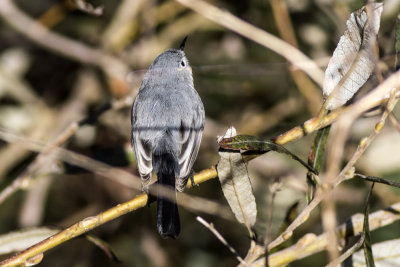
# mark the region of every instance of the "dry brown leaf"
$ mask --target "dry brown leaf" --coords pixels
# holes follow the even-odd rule
[[[221,184],[224,195],[228,202],[238,221],[245,224],[250,229],[255,224],[257,213],[255,198],[252,192],[252,188],[246,165],[242,158],[240,151],[220,151],[219,154],[221,158],[218,164],[217,168],[219,180]],[[227,131],[224,138],[232,137],[236,135],[236,131],[234,127],[230,127]]]

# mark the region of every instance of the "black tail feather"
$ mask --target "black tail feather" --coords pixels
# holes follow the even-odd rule
[[[175,180],[179,172],[179,164],[177,158],[174,154],[173,150],[167,148],[170,143],[163,138],[153,153],[153,166],[158,178],[158,184],[162,185],[172,190],[175,190]],[[171,201],[166,198],[158,196],[157,203],[157,226],[159,234],[164,237],[176,238],[180,232],[180,222],[177,203],[176,205],[176,193],[175,196],[175,201]]]
[[[177,204],[170,201],[164,198],[159,197],[157,201],[157,227],[159,234],[165,238],[168,237],[177,238],[180,232],[180,221]]]

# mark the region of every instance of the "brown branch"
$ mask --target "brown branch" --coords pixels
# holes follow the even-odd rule
[[[379,177],[372,176],[368,176],[357,173],[357,174],[354,175],[355,178],[361,178],[361,179],[373,182],[380,183],[388,185],[395,187],[400,188],[400,183],[398,182],[393,181],[389,180]]]

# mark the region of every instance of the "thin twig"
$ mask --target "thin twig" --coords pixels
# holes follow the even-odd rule
[[[125,171],[112,167],[106,164],[66,149],[59,147],[54,147],[51,155],[48,155],[55,158],[60,159],[70,164],[86,169],[103,176],[108,178],[125,186],[129,188],[140,190],[140,185],[138,177]],[[4,128],[0,127],[0,139],[10,143],[18,143],[24,146],[25,149],[41,152],[46,146],[44,143],[34,140],[28,137],[19,135],[11,131]]]
[[[307,73],[318,85],[322,86],[322,83],[324,75],[323,71],[318,67],[316,63],[311,60],[298,49],[267,32],[256,27],[242,20],[228,12],[221,9],[201,0],[176,0],[176,1],[200,14],[208,19],[249,39],[265,47],[270,49],[285,58],[295,66]]]
[[[307,234],[298,240],[294,245],[275,253],[269,255],[269,265],[270,267],[286,265],[296,260],[301,259],[324,250],[327,247],[328,240],[325,232],[323,234],[316,236],[312,234]],[[369,223],[371,231],[384,227],[396,221],[400,220],[400,202],[394,204],[387,208],[374,212],[369,215]],[[361,214],[355,214],[348,219],[347,222],[342,224],[337,227],[336,231],[340,238],[345,238],[357,235],[357,233],[362,233],[364,216]],[[265,266],[265,257],[253,263],[251,266]]]
[[[334,260],[327,265],[326,267],[333,267],[340,266],[340,264],[353,254],[363,245],[364,241],[364,235],[361,233],[360,239],[350,248],[344,253],[339,257]]]
[[[248,265],[243,259],[236,251],[225,239],[215,228],[214,225],[209,223],[199,216],[198,217],[197,215],[196,220],[202,224],[214,234],[220,242],[224,245],[235,255],[239,262],[245,266],[249,266]]]
[[[345,175],[354,165],[379,133],[383,127],[389,113],[393,108],[398,99],[395,99],[396,90],[391,90],[391,95],[387,104],[387,108],[383,114],[380,120],[375,127],[373,132],[366,138],[362,139],[356,151],[338,176],[339,171],[344,150],[345,142],[348,132],[355,118],[353,117],[344,117],[339,120],[335,128],[333,128],[332,135],[333,137],[330,141],[328,147],[328,156],[327,160],[329,163],[325,179],[326,186],[330,189],[334,188],[346,178]],[[336,223],[336,212],[334,202],[333,190],[329,190],[325,195],[322,201],[323,208],[322,219],[324,228],[329,236],[328,249],[331,261],[338,257],[337,242],[337,237],[335,233]]]
[[[47,155],[53,150],[57,147],[64,143],[71,135],[73,135],[78,127],[78,123],[72,123],[67,129],[52,142],[46,145],[46,146],[36,158],[29,166],[26,170],[15,179],[12,184],[3,189],[0,193],[0,204],[11,195],[25,185],[25,179],[29,179],[29,178],[37,169],[41,164],[47,160]]]
[[[368,176],[357,173],[353,176],[356,178],[360,178],[368,181],[385,184],[388,185],[395,187],[400,188],[400,183],[398,182],[393,181],[385,179],[380,177],[372,176]]]
[[[292,235],[294,230],[304,222],[309,216],[312,210],[327,196],[326,191],[331,191],[340,183],[345,180],[346,174],[364,152],[375,135],[373,132],[372,137],[360,146],[354,154],[352,158],[336,177],[333,173],[336,170],[332,169],[332,174],[336,178],[332,181],[334,186],[321,187],[321,190],[317,190],[315,198],[310,203],[288,227],[285,231],[269,244],[268,248],[272,249],[286,240]],[[346,127],[336,127],[341,129],[346,128],[360,115],[374,106],[377,101],[382,101],[388,93],[392,92],[392,99],[399,94],[397,92],[393,94],[392,88],[396,87],[400,87],[400,71],[393,74],[375,89],[346,110],[340,114],[341,119],[338,123],[344,124]],[[284,136],[281,138],[276,140],[286,141],[286,137]],[[344,140],[342,139],[339,145],[343,148]],[[325,116],[325,118],[335,113],[333,112]],[[305,127],[307,122],[304,124],[304,129],[308,129]]]
[[[112,101],[111,104],[107,105],[93,116],[87,118],[82,120],[73,122],[67,127],[51,142],[44,147],[37,156],[33,162],[31,162],[24,172],[19,175],[12,183],[1,191],[0,192],[0,205],[6,199],[21,188],[25,188],[30,183],[26,183],[32,176],[36,175],[35,172],[42,166],[46,163],[48,159],[48,155],[56,148],[62,146],[66,142],[75,134],[79,127],[81,125],[88,122],[92,122],[97,120],[99,116],[105,112],[110,109],[117,110],[132,105],[133,100],[131,96],[129,96],[122,99]],[[66,113],[71,113],[67,111]]]
[[[277,178],[270,187],[271,197],[269,208],[269,213],[268,218],[267,225],[264,238],[264,244],[268,244],[271,239],[271,232],[272,222],[274,211],[274,207],[275,207],[274,203],[277,192],[280,191],[281,184],[279,178]]]
[[[398,100],[396,97],[399,90],[394,89],[394,88],[390,90],[390,97],[388,101],[386,101],[386,108],[384,112],[381,117],[380,121],[376,124],[373,132],[368,137],[361,140],[359,145],[356,151],[343,169],[342,169],[335,182],[337,184],[341,182],[341,180],[345,179],[346,175],[358,160],[367,148],[372,142],[378,134],[383,128],[388,115],[393,109]],[[348,117],[349,118],[352,116],[359,114],[350,111]],[[357,107],[355,105],[355,110]],[[400,84],[399,87],[400,89]]]

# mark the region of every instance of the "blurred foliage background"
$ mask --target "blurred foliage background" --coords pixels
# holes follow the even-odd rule
[[[64,146],[68,149],[136,174],[137,170],[133,152],[130,147],[130,105],[140,85],[143,74],[157,55],[169,48],[176,48],[186,34],[190,36],[185,49],[193,69],[195,85],[204,103],[207,119],[202,145],[195,166],[196,171],[208,168],[219,161],[216,137],[223,134],[230,125],[235,126],[239,134],[250,134],[268,138],[272,138],[316,115],[322,102],[322,91],[317,87],[295,82],[290,72],[294,70],[283,58],[267,49],[211,22],[174,1],[151,0],[89,1],[94,7],[103,6],[102,15],[96,15],[77,8],[73,1],[37,1],[17,0],[12,2],[21,12],[57,35],[86,48],[80,51],[67,42],[53,43],[34,29],[31,24],[26,24],[24,33],[9,25],[19,17],[7,17],[6,5],[0,4],[3,21],[0,19],[0,126],[46,143],[52,141],[72,123],[88,118],[96,118],[78,129]],[[110,259],[98,248],[83,238],[74,239],[46,253],[40,266],[234,266],[238,261],[211,233],[195,220],[196,215],[201,215],[215,226],[241,256],[245,256],[249,245],[246,228],[235,221],[228,221],[213,214],[199,214],[180,208],[182,231],[178,240],[161,239],[155,228],[155,204],[121,217],[96,229],[92,234],[106,241],[122,262],[117,263]],[[66,227],[84,218],[98,213],[133,197],[139,192],[103,177],[57,160],[50,160],[27,178],[23,188],[0,203],[0,232],[4,233],[21,228],[40,226]],[[299,201],[299,210],[305,206],[306,172],[300,165],[284,156],[271,152],[249,163],[248,169],[250,173],[258,207],[258,216],[255,232],[263,237],[271,210],[271,191],[277,190],[272,219],[272,238],[276,235],[288,208]],[[349,14],[363,5],[363,1],[340,0],[287,0],[286,2],[298,46],[324,69],[343,31]],[[389,123],[357,165],[358,171],[372,175],[396,178],[400,175],[400,136]],[[242,19],[275,35],[281,36],[276,22],[283,16],[272,9],[273,1],[258,0],[246,1],[220,1],[208,1],[225,9]],[[4,189],[24,173],[37,154],[18,143],[0,142],[0,190]],[[400,7],[400,1],[389,0],[385,2],[379,37],[381,64],[385,74],[393,71],[394,35],[396,17]],[[335,190],[339,224],[344,222],[349,216],[363,211],[368,188],[367,182],[355,180],[342,185]],[[351,155],[360,139],[370,133],[379,117],[360,118],[352,129],[351,137],[346,148],[346,155]],[[400,200],[398,191],[383,185],[375,185],[371,211],[385,207]],[[218,181],[215,179],[187,191],[191,194],[201,196],[226,204]],[[309,232],[320,234],[322,230],[317,209],[311,215],[310,219],[295,232],[294,240]],[[313,136],[312,134],[286,146],[292,151],[306,160]],[[372,233],[373,242],[400,235],[399,222]],[[321,266],[326,263],[326,253],[320,253],[294,263],[290,266]],[[99,114],[111,102],[112,107]],[[39,41],[29,37],[29,33],[35,35]],[[282,25],[284,34],[289,27]]]

